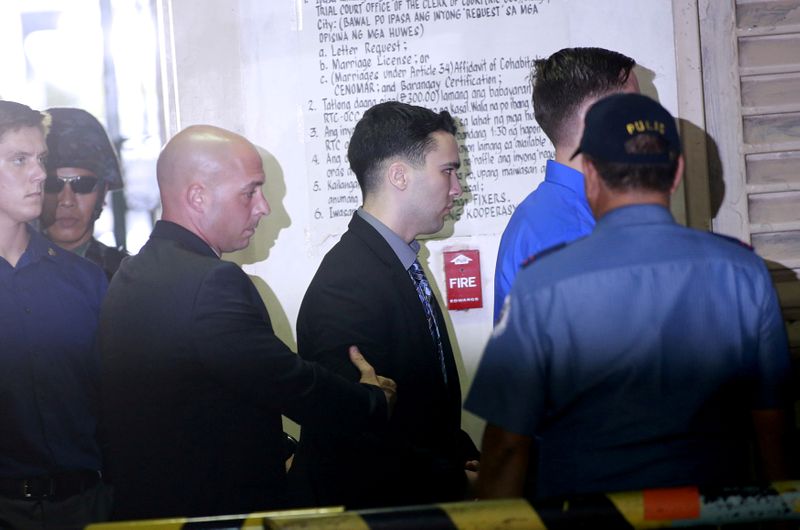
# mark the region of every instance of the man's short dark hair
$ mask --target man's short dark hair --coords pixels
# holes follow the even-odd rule
[[[435,112],[427,108],[407,104],[395,101],[390,101],[375,105],[366,111],[355,127],[348,148],[348,159],[352,170],[355,174],[364,196],[375,190],[383,163],[393,157],[402,157],[415,166],[423,165],[427,154],[434,147],[434,140],[430,135],[438,130],[452,134],[456,133],[456,124],[448,111]]]
[[[673,183],[678,164],[677,155],[672,163],[664,164],[637,164],[603,161],[584,153],[583,157],[593,164],[604,183],[610,188],[616,191],[641,190],[664,192],[669,192]],[[670,149],[667,143],[662,137],[646,134],[631,137],[625,144],[625,152],[640,154],[660,154],[665,153]]]
[[[544,59],[535,60],[532,75],[532,97],[536,121],[555,146],[567,140],[570,133],[568,129],[577,118],[576,114],[583,103],[589,98],[597,98],[620,90],[625,84],[635,63],[633,59],[617,52],[599,48],[565,48]]]
[[[45,130],[44,121],[45,115],[40,112],[36,111],[25,105],[16,102],[4,100],[0,100],[0,139],[9,131],[15,131],[24,127],[38,127],[44,134]]]

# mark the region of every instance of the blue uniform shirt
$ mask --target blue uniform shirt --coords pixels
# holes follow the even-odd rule
[[[97,266],[51,243],[39,233],[29,229],[30,243],[15,267],[0,257],[0,478],[21,478],[37,476],[60,470],[100,470],[100,455],[95,436],[99,359],[93,347],[101,301],[107,286],[105,275]]]
[[[600,219],[592,235],[535,261],[521,272],[510,296],[507,309],[489,341],[464,407],[504,430],[533,437],[539,452],[535,498],[583,493],[695,484],[728,483],[747,480],[747,441],[751,410],[784,406],[785,386],[790,367],[784,325],[769,273],[760,257],[739,243],[677,225],[667,209],[653,204],[617,208]]]
[[[548,160],[545,179],[534,191],[530,193],[514,212],[501,238],[496,265],[494,288],[494,317],[495,321],[499,318],[504,299],[509,292],[516,276],[522,265],[529,257],[545,249],[564,243],[569,243],[592,232],[595,222],[585,195],[584,180],[582,173],[552,160]]]

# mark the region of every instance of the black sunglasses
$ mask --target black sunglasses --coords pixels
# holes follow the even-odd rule
[[[86,175],[87,176],[69,176],[65,177],[47,176],[44,182],[44,192],[53,194],[60,193],[67,182],[75,194],[88,194],[95,190],[98,182],[98,177]]]

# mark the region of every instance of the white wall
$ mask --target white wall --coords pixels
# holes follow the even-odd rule
[[[294,348],[294,325],[303,294],[320,261],[342,231],[338,223],[327,231],[312,221],[304,119],[300,99],[307,91],[304,58],[300,56],[299,31],[304,16],[302,0],[165,0],[159,3],[167,115],[167,129],[173,132],[193,123],[211,123],[242,133],[273,156],[267,157],[267,195],[274,213],[262,222],[250,248],[231,256],[251,274],[264,297],[279,336]],[[644,92],[657,97],[672,112],[678,111],[671,0],[543,0],[527,1],[547,8],[558,23],[523,34],[526,39],[513,45],[526,47],[528,55],[545,56],[565,46],[602,46],[633,56],[646,70],[638,70]],[[499,238],[504,223],[485,231],[473,226],[462,231],[457,220],[449,238],[427,240],[423,252],[435,281],[444,292],[442,252],[449,249],[474,248],[481,252],[484,308],[449,312],[448,327],[461,363],[462,385],[465,394],[491,330],[493,273]],[[454,23],[443,36],[430,32],[431,46],[440,46],[443,41],[457,47],[459,42],[485,39],[488,47],[497,35],[475,30],[481,27]],[[465,413],[464,426],[478,443],[482,433],[481,421]],[[521,199],[541,178],[514,184],[515,195]],[[424,38],[415,45],[426,46]]]

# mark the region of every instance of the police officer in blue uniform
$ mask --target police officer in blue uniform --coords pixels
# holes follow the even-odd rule
[[[487,421],[479,486],[482,497],[525,496],[533,500],[587,493],[685,485],[739,484],[751,480],[749,450],[755,440],[760,451],[760,478],[778,479],[784,471],[782,437],[790,357],[777,298],[763,260],[743,244],[676,224],[669,211],[669,196],[679,184],[684,166],[675,119],[660,104],[642,95],[617,94],[597,102],[586,115],[584,135],[574,157],[581,157],[587,198],[598,223],[590,236],[533,260],[519,275],[481,361],[465,407]]]

